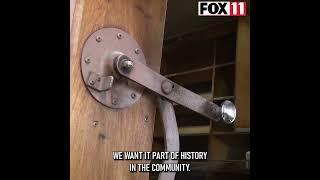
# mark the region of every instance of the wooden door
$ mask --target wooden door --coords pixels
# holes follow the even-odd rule
[[[92,98],[85,86],[81,76],[80,63],[81,50],[86,39],[90,34],[103,27],[117,27],[129,33],[140,45],[145,55],[148,66],[159,72],[164,31],[167,0],[76,0],[72,21],[71,35],[70,86],[71,91],[70,100],[70,176],[71,180],[123,180],[131,179],[144,180],[148,179],[148,173],[129,173],[129,165],[130,161],[114,161],[112,155],[112,151],[151,151],[152,145],[153,133],[155,114],[155,99],[152,94],[144,91],[143,95],[137,103],[128,108],[120,110],[116,110],[105,107]]]

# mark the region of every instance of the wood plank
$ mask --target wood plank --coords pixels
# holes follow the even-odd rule
[[[164,76],[167,78],[178,76],[182,76],[185,75],[199,72],[213,69],[213,66],[208,66],[206,67],[195,69],[190,70],[182,72],[174,73],[166,75]]]
[[[192,172],[211,173],[225,173],[236,174],[240,173],[241,174],[245,174],[249,175],[250,173],[249,169],[245,167],[247,162],[246,160],[209,160],[204,162],[198,161],[182,161],[179,163],[190,163],[190,164],[192,168]]]
[[[135,180],[144,180],[148,179],[148,173],[129,173],[129,164],[133,161],[114,161],[112,157],[112,151],[151,151],[155,113],[154,97],[145,91],[139,102],[128,108],[120,110],[113,110],[103,106],[93,99],[85,87],[81,77],[80,68],[80,59],[82,47],[87,37],[95,31],[103,27],[115,27],[120,28],[128,32],[131,36],[135,38],[143,50],[148,66],[159,73],[166,11],[167,0],[150,1],[130,0],[98,0],[94,1],[86,0],[77,0],[76,3],[72,26],[71,41],[70,86],[71,90],[70,109],[70,180],[103,180],[108,179]],[[147,122],[144,117],[148,117]]]
[[[210,132],[210,125],[206,125],[208,126],[195,126],[183,127],[179,127],[178,129],[180,137],[181,136],[193,136],[208,135]]]
[[[226,100],[230,100],[234,99],[234,96],[223,96],[221,97],[217,97],[213,98],[213,101],[217,101]]]
[[[243,17],[239,18],[238,26],[237,45],[236,58],[236,62],[235,97],[235,103],[237,110],[237,118],[235,122],[235,128],[250,128],[250,16],[246,16],[248,17]]]
[[[71,30],[73,19],[74,12],[76,0],[70,0],[70,32]]]

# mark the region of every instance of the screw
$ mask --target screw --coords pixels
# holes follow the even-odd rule
[[[94,121],[93,124],[94,127],[96,127],[98,123],[97,121]]]
[[[102,38],[99,36],[97,36],[96,39],[97,42],[101,42]]]
[[[127,59],[123,59],[121,63],[121,69],[126,73],[130,73],[134,66],[133,62],[131,60]]]
[[[85,61],[86,64],[89,64],[91,62],[90,58],[86,58]]]
[[[122,38],[122,34],[120,33],[118,33],[117,36],[118,39],[121,39]]]
[[[135,99],[136,98],[136,94],[134,93],[132,93],[131,96],[132,99]]]
[[[117,105],[118,103],[117,99],[113,99],[112,102],[113,105]]]
[[[89,83],[91,84],[89,85],[94,85],[96,83],[92,80],[91,79]]]
[[[136,55],[137,54],[141,53],[140,52],[138,48],[136,49],[135,50]]]
[[[145,116],[145,120],[147,123],[148,119],[148,115]]]
[[[167,81],[163,81],[161,87],[162,87],[162,91],[166,94],[167,94],[171,93],[174,86],[171,82]]]

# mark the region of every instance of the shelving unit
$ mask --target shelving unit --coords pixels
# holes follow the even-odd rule
[[[239,39],[238,37],[239,29],[238,25],[239,19],[233,18],[222,19],[222,17],[219,22],[200,27],[190,29],[165,38],[163,49],[161,67],[161,74],[178,84],[219,105],[225,100],[229,100],[236,104],[239,99],[239,80],[238,76],[242,74],[242,69],[239,69]],[[210,179],[213,177],[232,179],[232,176],[241,174],[242,179],[248,178],[249,171],[244,168],[245,153],[249,147],[249,141],[250,127],[247,122],[241,124],[241,126],[235,125],[227,125],[221,122],[214,122],[196,113],[177,104],[173,104],[174,106],[180,138],[180,151],[208,151],[209,157],[207,161],[192,164],[199,167],[197,172],[192,173],[193,175],[184,176],[178,173],[176,179]],[[153,151],[164,151],[163,131],[161,122],[157,113],[154,134],[154,138]],[[250,81],[248,77],[242,77],[241,84],[243,80]],[[224,171],[228,166],[230,164],[230,171]],[[241,111],[249,107],[239,109]],[[154,173],[150,177],[156,177]],[[244,114],[238,111],[237,106],[237,113]],[[244,102],[242,106],[247,106]]]
[[[186,88],[199,94],[207,99],[216,103],[220,103],[220,101],[226,100],[235,101],[234,90],[235,60],[236,28],[234,31],[224,35],[224,36],[211,39],[202,40],[187,38],[185,34],[184,36],[187,42],[181,46],[175,46],[174,51],[170,51],[170,48],[163,53],[163,57],[161,69],[161,73],[165,76],[178,84],[183,86]],[[189,126],[194,126],[195,130],[198,126],[202,126],[205,124],[209,127],[211,126],[209,120],[205,118],[201,118],[196,114],[187,109],[175,104],[175,108],[178,124],[182,127],[186,125],[190,128]],[[182,123],[182,121],[189,121],[189,123]],[[197,119],[193,121],[187,119]],[[198,133],[203,134],[203,130]],[[193,33],[197,33],[194,30]]]

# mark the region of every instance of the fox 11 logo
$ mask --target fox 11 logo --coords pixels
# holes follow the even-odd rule
[[[198,16],[246,16],[246,2],[239,2],[221,1],[199,1],[198,4]]]

